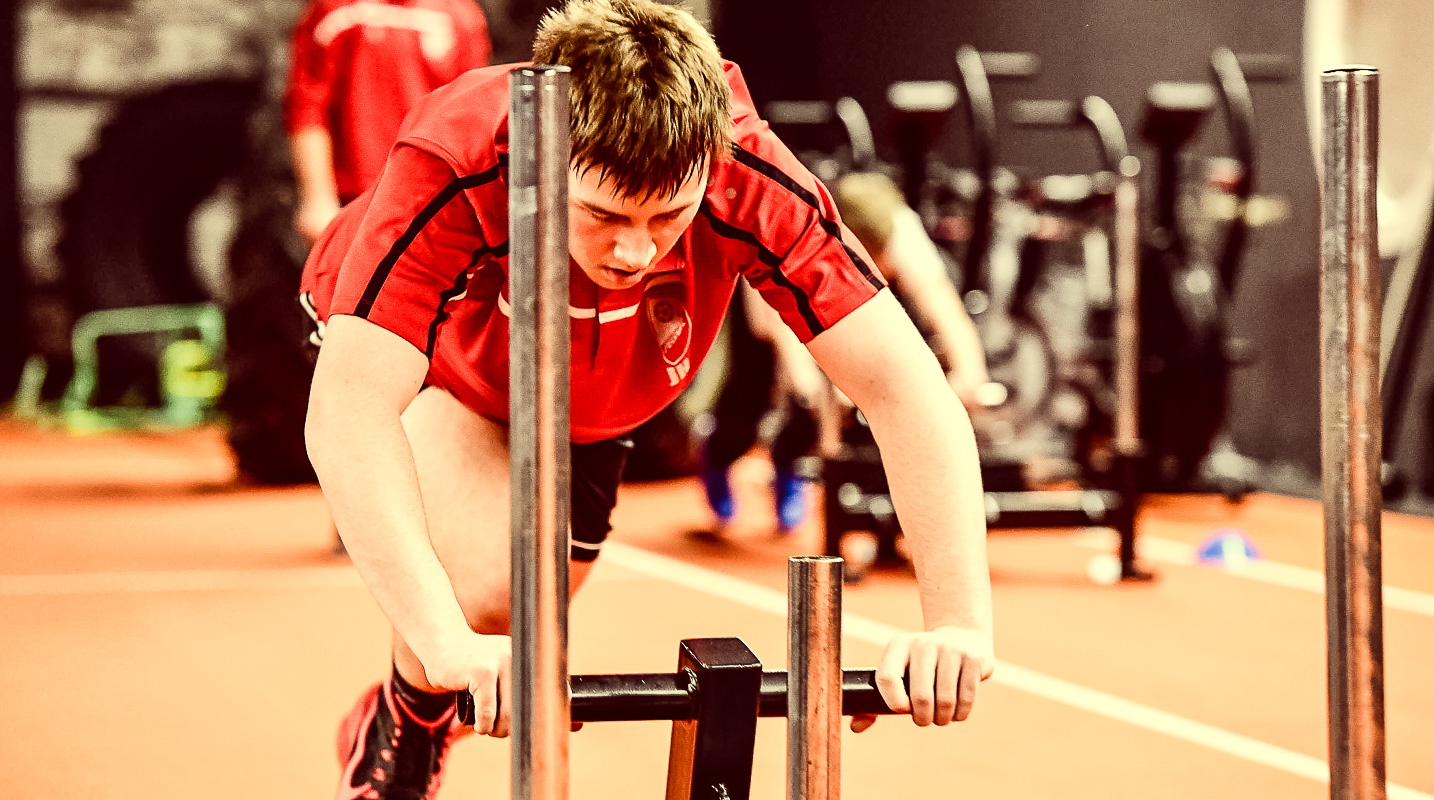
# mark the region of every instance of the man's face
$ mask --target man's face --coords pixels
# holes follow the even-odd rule
[[[648,197],[642,200],[614,195],[612,181],[601,182],[598,169],[574,170],[569,173],[570,231],[570,253],[584,273],[601,288],[612,290],[625,289],[636,285],[669,251],[697,214],[706,188],[706,168],[688,179],[676,193],[669,197]]]

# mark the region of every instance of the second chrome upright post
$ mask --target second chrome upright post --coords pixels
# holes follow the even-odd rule
[[[1385,736],[1383,673],[1381,515],[1382,410],[1380,384],[1380,272],[1376,199],[1378,124],[1378,71],[1365,67],[1351,67],[1322,73],[1323,131],[1322,221],[1320,270],[1322,489],[1325,513],[1331,797],[1337,800],[1382,800],[1386,795]]]
[[[840,749],[842,710],[841,630],[842,558],[824,557],[795,557],[789,560],[788,600],[789,673],[788,686],[788,800],[835,800],[840,797]]]

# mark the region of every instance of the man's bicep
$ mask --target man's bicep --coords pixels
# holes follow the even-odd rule
[[[826,374],[859,407],[866,409],[900,388],[911,377],[932,369],[938,378],[941,373],[933,355],[900,305],[888,290],[883,290],[811,340],[808,349]]]
[[[329,318],[315,371],[310,407],[311,420],[318,413],[330,418],[355,409],[365,409],[380,413],[401,414],[422,386],[428,370],[428,359],[410,343],[396,334],[368,321],[349,315],[336,315]]]

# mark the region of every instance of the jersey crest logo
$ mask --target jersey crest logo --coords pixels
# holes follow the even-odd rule
[[[677,275],[660,276],[649,283],[644,293],[643,304],[646,318],[665,363],[670,386],[677,386],[690,372],[691,317],[686,306],[686,288]]]

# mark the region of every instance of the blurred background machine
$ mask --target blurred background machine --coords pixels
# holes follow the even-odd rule
[[[1310,103],[1295,81],[1333,63],[1378,55],[1387,75],[1381,222],[1389,276],[1386,341],[1389,484],[1396,507],[1427,511],[1434,503],[1434,370],[1415,356],[1429,343],[1427,229],[1434,184],[1424,83],[1410,79],[1430,57],[1404,22],[1430,12],[1414,1],[1282,0],[1256,7],[1236,3],[1155,9],[1136,0],[1097,0],[1054,8],[1029,0],[999,5],[918,0],[880,9],[864,2],[715,0],[696,4],[728,56],[741,64],[758,102],[814,102],[862,109],[870,134],[840,157],[886,168],[904,186],[961,280],[988,246],[1015,254],[1019,279],[995,309],[1020,323],[1010,388],[1030,387],[1007,431],[987,428],[989,438],[1032,443],[1088,473],[1099,459],[1092,414],[1100,398],[1070,373],[1101,325],[1099,309],[1068,298],[1099,234],[1099,187],[1079,196],[1111,154],[1086,108],[1096,98],[1109,108],[1141,162],[1147,263],[1168,260],[1189,312],[1201,295],[1216,299],[1212,318],[1148,312],[1147,317],[1196,326],[1174,338],[1202,342],[1199,357],[1178,367],[1146,363],[1148,384],[1186,380],[1142,395],[1147,420],[1186,420],[1194,408],[1207,412],[1197,424],[1149,428],[1145,488],[1311,493],[1317,460],[1315,262],[1316,188],[1309,133]],[[289,288],[303,252],[287,229],[293,190],[275,106],[299,0],[25,0],[8,6],[4,19],[6,127],[0,205],[0,396],[13,396],[27,359],[38,354],[46,365],[39,401],[59,402],[72,374],[71,334],[77,319],[94,310],[211,303],[225,319],[224,392],[218,401],[243,471],[261,483],[309,480],[299,432],[306,375]],[[162,331],[101,341],[95,405],[161,405],[160,356],[170,343]],[[634,460],[637,475],[662,478],[691,470],[685,429],[713,392],[709,382],[646,432],[651,458]],[[522,59],[534,25],[550,2],[484,0],[498,61]],[[986,64],[993,127],[978,129],[968,111],[975,86],[953,59],[963,43],[978,52],[1030,54],[1032,61]],[[1034,231],[998,236],[1001,215],[1024,215]],[[1240,68],[1248,98],[1233,97],[1230,63]],[[931,85],[944,82],[955,89],[932,106]],[[926,86],[922,92],[888,98],[897,84]],[[1222,46],[1235,60],[1211,60]]]

